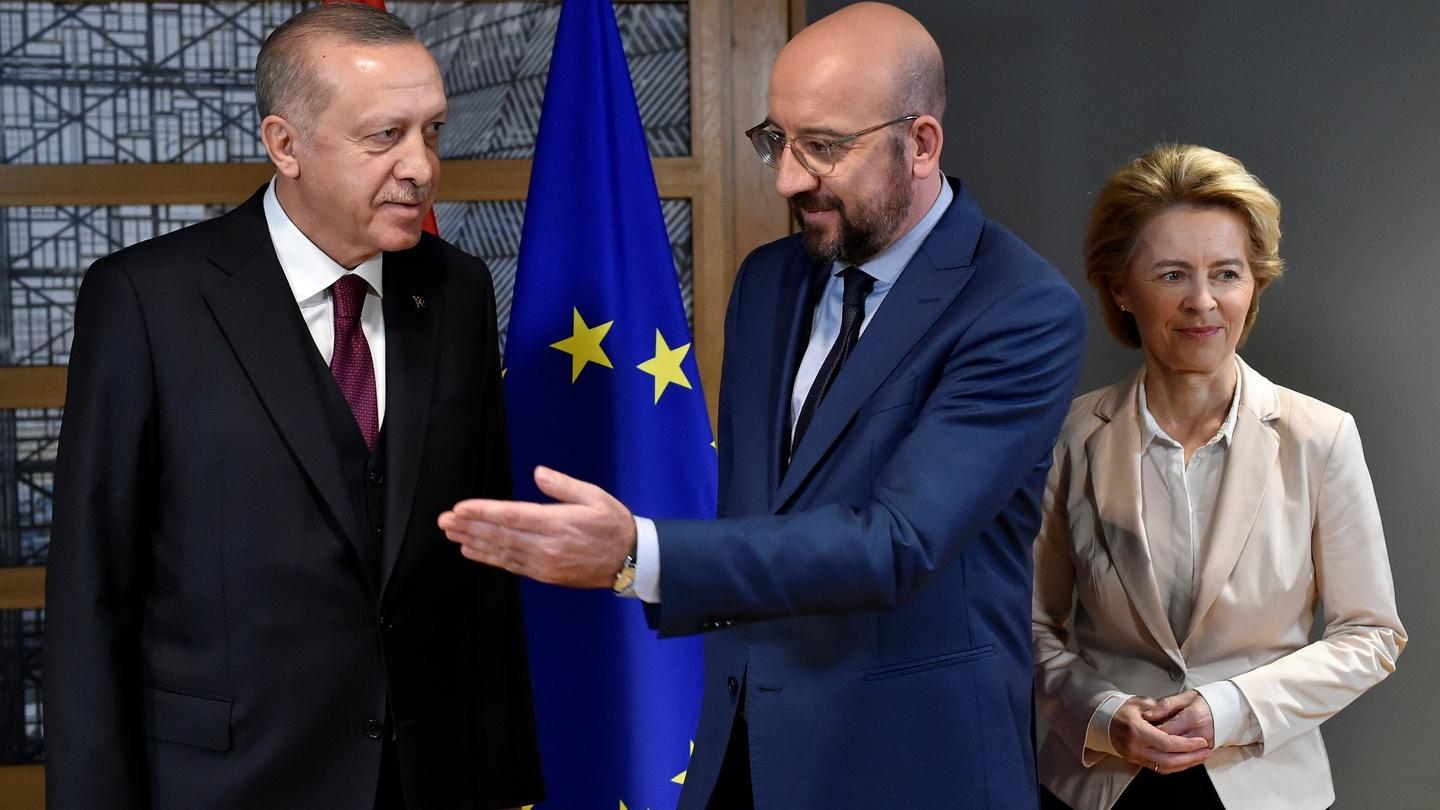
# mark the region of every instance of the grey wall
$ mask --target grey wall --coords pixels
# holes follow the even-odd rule
[[[1061,268],[1091,304],[1091,330],[1082,385],[1085,390],[1111,382],[1139,365],[1140,357],[1111,345],[1082,275],[1083,224],[1094,192],[1123,160],[1160,140],[1202,143],[1240,157],[1282,200],[1288,275],[1266,293],[1258,326],[1242,355],[1271,379],[1351,411],[1358,422],[1383,514],[1402,617],[1413,640],[1394,675],[1323,726],[1337,785],[1337,807],[1440,808],[1440,762],[1437,757],[1440,614],[1440,491],[1435,464],[1440,461],[1440,359],[1440,3],[1432,0],[1312,0],[1124,2],[1093,0],[899,0],[935,34],[948,60],[950,97],[943,165],[964,179],[988,215],[1007,224]],[[810,20],[846,3],[809,0]]]

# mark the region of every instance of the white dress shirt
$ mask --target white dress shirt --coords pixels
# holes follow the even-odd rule
[[[361,327],[369,347],[374,369],[377,404],[377,425],[383,425],[386,405],[385,342],[383,311],[382,252],[349,270],[339,265],[305,236],[284,212],[275,191],[273,178],[264,196],[264,210],[272,245],[308,329],[326,365],[331,363],[334,347],[333,298],[331,286],[342,277],[352,272],[362,277],[371,287],[361,311]]]
[[[916,225],[874,257],[856,266],[877,280],[865,299],[861,335],[905,268],[951,204],[955,194],[942,174],[940,192],[929,210]],[[827,282],[813,313],[810,336],[792,387],[790,421],[792,432],[804,402],[831,347],[839,334],[843,308],[843,281],[841,274],[849,264],[833,262]],[[660,603],[660,565],[657,533],[653,521],[636,515],[637,533],[635,595],[649,603]]]
[[[1138,387],[1142,457],[1140,462],[1143,529],[1158,588],[1177,642],[1184,643],[1194,604],[1204,544],[1208,542],[1241,396],[1239,371],[1228,414],[1216,434],[1194,452],[1187,465],[1183,445],[1164,432],[1148,408],[1144,380]],[[1242,693],[1232,682],[1225,680],[1194,687],[1207,701],[1212,714],[1216,746],[1248,744],[1260,740],[1260,727]],[[1118,756],[1108,734],[1113,716],[1132,695],[1116,692],[1103,701],[1092,717],[1087,732],[1085,747]]]

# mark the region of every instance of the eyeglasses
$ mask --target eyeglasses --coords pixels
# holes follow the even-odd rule
[[[745,132],[761,160],[767,165],[778,170],[783,150],[787,144],[801,167],[814,176],[819,177],[831,174],[843,153],[841,148],[863,136],[893,125],[913,121],[921,116],[917,114],[911,114],[876,125],[837,139],[826,139],[810,136],[789,137],[767,128],[772,124],[767,120]]]

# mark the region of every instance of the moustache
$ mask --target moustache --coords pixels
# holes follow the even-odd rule
[[[391,189],[385,192],[380,199],[380,203],[395,203],[409,205],[418,205],[430,198],[431,186],[402,186]]]
[[[805,191],[792,196],[789,201],[791,208],[796,212],[804,211],[812,213],[831,209],[843,212],[844,206],[840,199],[829,196],[823,196],[815,191]]]

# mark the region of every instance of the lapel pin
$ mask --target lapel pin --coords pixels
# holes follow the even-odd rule
[[[424,309],[428,306],[425,300],[422,296],[415,295],[417,296],[412,296],[414,304],[417,309]]]

